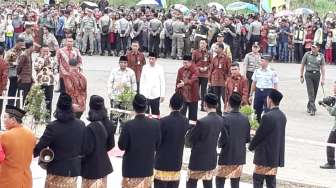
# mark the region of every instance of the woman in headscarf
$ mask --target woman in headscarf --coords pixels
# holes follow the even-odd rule
[[[52,161],[48,163],[46,168],[47,172],[47,176],[45,184],[45,188],[77,188],[77,178],[81,173],[81,160],[82,148],[81,150],[85,125],[83,122],[76,118],[72,108],[72,98],[67,94],[62,93],[58,99],[57,106],[54,116],[56,120],[48,124],[45,131],[39,141],[34,150],[34,157],[38,157],[42,149],[49,147],[54,153],[54,157]]]
[[[107,186],[107,175],[113,171],[111,163],[107,152],[112,149],[115,145],[114,136],[116,128],[113,124],[108,118],[107,110],[104,104],[104,99],[100,96],[96,95],[92,95],[90,99],[89,105],[90,107],[88,115],[88,119],[91,123],[85,128],[83,150],[85,156],[82,162],[82,178],[83,176],[82,188],[89,188],[93,187],[106,188]]]

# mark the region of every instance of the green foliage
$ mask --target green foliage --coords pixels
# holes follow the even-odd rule
[[[252,130],[255,130],[259,128],[259,124],[254,113],[254,109],[251,106],[247,105],[242,107],[241,106],[240,112],[248,117],[250,125]]]
[[[46,118],[49,118],[49,113],[47,109],[46,108],[45,96],[44,92],[41,87],[42,86],[37,85],[33,85],[31,89],[26,98],[26,102],[25,109],[26,110],[28,115],[31,115],[34,119],[36,123],[40,123],[45,121]]]
[[[125,109],[131,109],[133,99],[135,95],[135,91],[134,93],[131,88],[126,86],[125,85],[124,90],[121,94],[117,96],[117,101],[121,101],[120,102],[124,107],[125,105]]]

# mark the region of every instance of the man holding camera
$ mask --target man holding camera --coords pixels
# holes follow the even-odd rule
[[[321,77],[321,84],[323,87],[325,80],[325,59],[323,54],[319,52],[320,48],[320,44],[313,44],[311,48],[311,51],[305,53],[301,63],[300,75],[300,79],[301,83],[303,83],[305,78],[308,96],[309,100],[307,106],[307,111],[311,116],[315,116],[316,110],[315,102],[318,89],[320,80]],[[306,75],[303,75],[304,69],[306,69],[305,74]]]
[[[336,107],[335,103],[336,89],[336,80],[334,83],[334,97],[329,97],[318,103],[321,105],[325,107],[328,111],[331,116],[335,116],[334,126],[333,127],[329,135],[328,141],[326,142],[336,144]],[[320,168],[325,169],[335,169],[335,147],[328,146],[327,149],[327,163],[325,164],[320,166]]]

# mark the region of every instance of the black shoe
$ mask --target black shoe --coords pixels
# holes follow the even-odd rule
[[[328,163],[325,164],[320,166],[321,169],[336,169],[335,166],[336,165],[332,165]]]
[[[311,111],[310,115],[313,116],[315,116],[316,111],[315,113],[315,111]]]
[[[90,54],[89,52],[89,56],[93,56],[93,55],[92,51]]]
[[[310,114],[311,114],[311,110],[307,108],[307,113]]]

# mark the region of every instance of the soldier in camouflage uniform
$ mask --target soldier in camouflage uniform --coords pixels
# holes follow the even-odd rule
[[[85,54],[87,50],[87,43],[89,39],[90,46],[89,55],[93,55],[94,46],[95,36],[96,32],[97,34],[97,27],[96,20],[92,15],[92,10],[88,9],[86,9],[86,15],[83,19],[81,23],[80,32],[83,33],[83,38],[82,43],[83,41],[82,48],[82,53]]]
[[[176,58],[176,51],[177,53],[177,58],[180,60],[182,60],[182,56],[184,45],[184,39],[186,30],[183,21],[182,22],[183,16],[181,15],[177,16],[176,22],[175,20],[173,23],[173,28],[172,45],[172,52],[171,54],[172,58]]]

